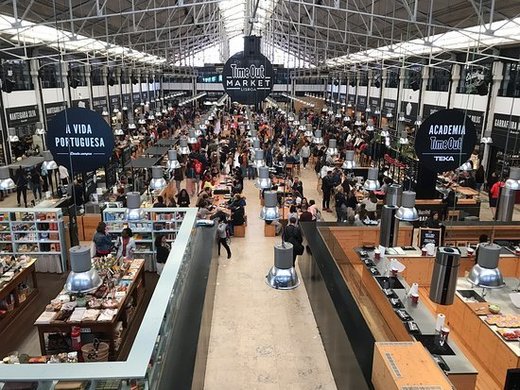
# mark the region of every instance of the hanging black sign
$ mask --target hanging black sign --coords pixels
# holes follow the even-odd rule
[[[108,109],[107,101],[108,100],[104,97],[100,98],[96,98],[92,99],[93,106],[93,110],[100,113],[106,108]]]
[[[7,117],[8,127],[14,127],[25,124],[38,122],[38,108],[35,104],[34,106],[28,106],[12,108],[7,108],[6,111]]]
[[[109,161],[105,166],[105,183],[107,188],[111,188],[116,184],[117,180],[117,175],[118,161],[114,158],[111,156],[109,157]]]
[[[380,98],[376,97],[370,97],[369,102],[370,106],[374,111],[376,108],[380,108]]]
[[[475,128],[470,118],[463,113],[465,112],[455,109],[445,109],[437,112],[427,118],[420,127],[417,132],[415,139],[415,151],[421,163],[426,165],[431,172],[443,172],[453,170],[457,168],[468,160],[474,148],[476,141],[476,133]]]
[[[396,113],[397,101],[392,99],[383,99],[383,113],[385,114],[389,112],[393,113],[395,115]]]
[[[56,114],[66,109],[66,103],[62,102],[57,102],[59,103],[53,103],[47,104],[43,107],[45,107],[45,113],[47,120],[48,121],[52,119]]]
[[[347,96],[348,98],[347,103],[349,103],[353,105],[355,105],[356,99],[356,95],[354,94],[348,94]]]
[[[402,101],[401,104],[401,111],[404,115],[405,119],[410,122],[414,122],[416,120],[418,113],[418,103],[406,101]]]
[[[366,108],[366,104],[367,100],[366,96],[362,96],[360,94],[357,98],[357,101],[356,106],[357,110],[364,111]]]
[[[119,107],[120,102],[120,98],[118,94],[117,96],[110,96],[110,103],[113,109],[115,107]]]
[[[85,195],[87,199],[92,193],[96,192],[97,185],[95,181],[95,178],[96,172],[94,171],[90,172],[86,172],[82,173],[82,177]]]
[[[122,98],[123,103],[127,104],[130,103],[130,94],[124,94],[123,93]]]
[[[84,108],[88,109],[90,108],[90,104],[89,99],[78,99],[80,100],[76,100],[72,101],[72,107]]]
[[[520,138],[520,116],[511,116],[507,114],[495,114],[493,120],[493,125],[491,137],[492,137],[494,146],[503,150],[507,153],[515,153],[515,146]],[[506,148],[506,143],[507,145],[507,151]]]
[[[465,112],[467,116],[469,116],[473,123],[475,127],[477,134],[480,135],[482,130],[483,123],[484,117],[484,113],[479,111],[465,110],[461,110]]]
[[[423,105],[423,120],[427,118],[431,115],[438,111],[445,109],[446,108],[442,106],[432,105],[425,105],[427,104]]]
[[[141,93],[139,92],[135,93],[132,94],[132,99],[134,104],[139,104],[141,100]]]
[[[224,66],[222,76],[222,80],[225,91],[230,96],[231,100],[243,104],[249,105],[259,103],[269,96],[273,88],[274,76],[273,68],[270,62],[260,51],[260,37],[254,36],[246,36],[244,39],[244,51],[236,54],[229,58]]]
[[[107,163],[114,149],[114,138],[110,127],[100,114],[96,112],[79,108],[72,108],[59,112],[49,123],[46,138],[48,147],[57,163],[66,167],[73,172],[86,172],[93,171]]]

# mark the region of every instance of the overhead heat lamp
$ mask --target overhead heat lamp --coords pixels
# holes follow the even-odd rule
[[[17,187],[15,183],[11,177],[10,176],[9,168],[7,166],[3,166],[1,167],[0,168],[0,190],[11,190],[16,188]]]
[[[96,269],[92,267],[91,250],[89,246],[72,246],[69,251],[69,256],[71,268],[71,272],[69,274],[65,283],[65,291],[73,293],[86,293],[94,291],[100,287],[102,283],[102,281]]]
[[[410,222],[415,221],[419,218],[417,209],[415,207],[416,193],[412,191],[403,191],[401,198],[401,205],[397,211],[395,217],[400,220]]]

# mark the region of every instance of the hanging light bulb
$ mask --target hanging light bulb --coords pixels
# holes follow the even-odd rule
[[[124,135],[124,131],[122,130],[120,122],[119,124],[118,122],[115,126],[114,133],[114,135],[119,136],[120,136]]]
[[[410,222],[418,220],[419,218],[417,210],[415,207],[416,193],[412,191],[403,191],[401,199],[401,205],[397,211],[395,215],[396,218],[402,221],[406,221]]]
[[[194,130],[190,130],[189,133],[188,139],[187,140],[188,144],[196,144],[198,141]]]
[[[44,159],[44,161],[41,165],[48,171],[54,170],[58,168],[58,166],[56,162],[55,162],[51,152],[47,150],[42,152],[42,155]]]
[[[379,189],[380,188],[380,184],[378,180],[378,176],[379,172],[378,173],[378,168],[369,168],[368,170],[367,179],[364,183],[364,188],[368,191],[375,191]]]
[[[271,180],[269,176],[269,168],[266,166],[262,166],[258,168],[258,177],[256,181],[255,186],[260,189],[267,189],[271,188]]]
[[[37,122],[35,128],[35,133],[38,135],[43,135],[45,134],[45,130],[42,122]]]
[[[314,135],[313,142],[313,143],[318,145],[323,144],[323,140],[321,130],[316,130]]]
[[[278,199],[276,191],[265,191],[264,194],[264,205],[261,210],[260,218],[266,221],[272,221],[280,219],[280,215],[278,207]]]
[[[190,150],[188,146],[187,138],[183,136],[179,140],[179,151],[182,155],[186,155],[190,153]]]
[[[329,145],[327,149],[326,154],[330,156],[336,156],[338,153],[337,144],[336,139],[329,139]]]
[[[255,168],[259,168],[265,165],[264,157],[264,153],[262,149],[258,149],[256,150],[255,151],[255,155],[253,163],[253,165]]]
[[[7,166],[3,166],[1,167],[0,168],[0,190],[9,190],[13,189],[17,187],[15,183],[11,177],[10,176],[9,168]]]
[[[127,208],[125,211],[125,221],[139,221],[145,219],[145,215],[144,210],[142,210],[140,206],[141,204],[141,198],[139,192],[129,192],[126,194],[127,202]]]
[[[167,165],[168,169],[172,170],[173,169],[177,169],[181,167],[180,163],[179,163],[176,150],[170,149],[172,150],[168,150],[168,160]]]
[[[372,118],[370,118],[369,120],[368,118],[366,130],[369,132],[373,132],[374,130],[374,122]]]
[[[356,162],[355,164],[354,157],[355,151],[353,150],[347,150],[345,153],[345,161],[343,162],[342,169],[349,170],[351,170],[355,168],[356,166]]]
[[[154,166],[151,168],[152,174],[152,178],[149,185],[151,191],[159,191],[163,189],[167,186],[167,183],[163,175],[163,167],[161,166]]]

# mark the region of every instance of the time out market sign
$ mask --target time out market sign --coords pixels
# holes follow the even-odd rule
[[[270,62],[260,51],[260,37],[252,36],[244,37],[244,51],[237,53],[228,59],[223,69],[222,80],[224,89],[233,101],[243,104],[249,105],[258,103],[264,100],[270,93],[273,87],[274,73],[273,68]]]
[[[94,170],[107,164],[114,148],[114,138],[110,127],[98,112],[77,108],[70,108],[59,113],[49,122],[47,136],[46,135],[47,144],[56,162],[60,165],[64,165],[73,172],[89,172]]]
[[[434,172],[441,172],[453,170],[457,168],[469,159],[476,143],[476,132],[475,127],[469,116],[465,115],[464,112],[456,109],[444,109],[436,112],[429,116],[423,123],[417,132],[415,140],[415,151],[421,163],[426,165],[428,169]]]

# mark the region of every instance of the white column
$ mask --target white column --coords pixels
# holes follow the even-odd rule
[[[422,73],[421,75],[422,79],[420,95],[419,107],[418,108],[418,116],[423,117],[423,115],[424,97],[426,92],[429,79],[430,69],[430,67],[426,65],[422,67]]]
[[[457,89],[460,79],[461,68],[459,64],[454,64],[452,67],[452,75],[450,87],[449,106],[446,108],[452,108],[454,105],[454,100]]]
[[[47,130],[47,124],[45,120],[43,102],[39,77],[39,61],[36,59],[30,59],[30,74],[32,81],[37,103],[38,109],[38,114],[39,120],[44,126],[45,130]],[[46,150],[45,136],[35,135],[33,137],[33,142],[37,142],[40,146],[40,150]]]
[[[482,128],[482,133],[477,135],[478,139],[477,142],[480,142],[480,138],[484,135],[487,129],[490,134],[493,127],[493,122],[496,103],[496,99],[503,79],[503,63],[498,61],[493,62],[492,75],[492,79],[491,92],[489,98],[490,99],[486,122]],[[487,174],[488,163],[489,165],[489,160],[490,144],[484,144],[484,149],[483,154],[482,163]]]

